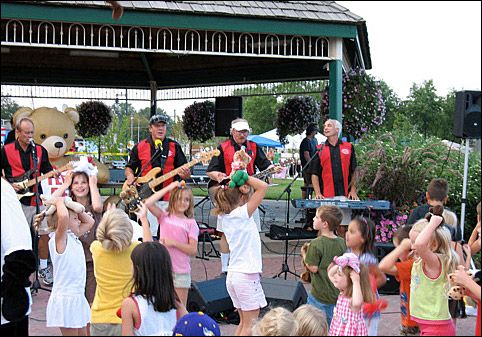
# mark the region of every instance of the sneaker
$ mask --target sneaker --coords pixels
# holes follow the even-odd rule
[[[52,285],[53,281],[53,274],[51,270],[51,266],[47,266],[49,267],[41,269],[39,271],[39,277],[42,278],[43,283],[48,286]]]

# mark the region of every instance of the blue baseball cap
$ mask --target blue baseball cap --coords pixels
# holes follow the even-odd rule
[[[206,314],[202,312],[192,312],[185,315],[179,319],[173,330],[173,336],[221,336],[220,329],[218,323]]]

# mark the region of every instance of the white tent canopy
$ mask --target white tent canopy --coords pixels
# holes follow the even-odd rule
[[[306,136],[306,132],[304,130],[303,133],[296,135],[288,135],[287,138],[288,142],[285,146],[285,149],[299,149],[300,145],[302,141]],[[264,133],[260,134],[260,136],[271,139],[272,140],[279,141],[279,137],[277,134],[277,129],[273,129]],[[318,132],[314,137],[318,140],[318,144],[324,143],[326,141],[326,137]]]

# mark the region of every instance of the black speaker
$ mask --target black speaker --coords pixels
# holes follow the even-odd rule
[[[231,123],[234,119],[242,117],[242,96],[234,96],[232,97],[217,97],[215,101],[215,136],[229,136],[230,134]]]
[[[285,280],[281,278],[262,278],[261,282],[264,293],[268,303],[268,307],[275,307],[282,306],[291,311],[293,311],[301,305],[306,303],[307,299],[307,293],[301,281]]]
[[[212,317],[219,313],[234,310],[234,307],[226,288],[226,277],[220,277],[210,280],[198,282],[193,282],[188,294],[187,309],[190,312],[197,311],[201,311],[211,316]]]
[[[481,135],[481,91],[460,91],[456,93],[456,100],[454,118],[454,123],[453,134],[457,137],[463,138],[480,139]]]
[[[394,276],[386,274],[387,280],[386,284],[382,287],[378,289],[379,294],[384,294],[388,295],[399,294],[399,283]],[[378,243],[378,241],[375,245],[375,249],[377,256],[379,262],[396,247],[390,243]]]

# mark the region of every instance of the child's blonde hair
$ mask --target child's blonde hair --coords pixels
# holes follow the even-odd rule
[[[187,209],[184,213],[184,215],[188,218],[193,218],[194,216],[194,206],[192,189],[190,187],[186,186],[182,188],[176,188],[172,191],[171,192],[169,200],[168,211],[169,214],[173,214],[177,209],[176,208],[179,202],[182,200],[184,192],[189,193],[190,197],[189,207]]]
[[[276,307],[268,311],[254,326],[252,330],[253,336],[296,336],[298,332],[298,323],[293,315],[290,311],[283,307]]]
[[[456,229],[458,221],[455,213],[446,209],[444,209],[442,216],[444,218],[445,224],[446,224]]]
[[[48,230],[50,230],[54,231],[57,229],[58,225],[58,220],[57,211],[54,212],[54,213],[48,216],[47,217]],[[69,222],[70,224],[70,218],[73,214],[77,214],[72,210],[68,208],[67,207],[68,212]]]
[[[360,263],[360,286],[362,291],[363,299],[364,303],[370,303],[374,302],[375,298],[374,298],[370,283],[368,267],[364,264]],[[342,267],[342,272],[347,280],[347,288],[344,290],[343,295],[351,298],[353,293],[353,283],[350,274],[353,269],[349,266]]]
[[[308,304],[303,304],[294,311],[293,314],[295,318],[298,323],[298,336],[327,336],[329,329],[327,321],[325,312],[312,305]]]
[[[96,237],[101,243],[104,249],[120,252],[130,246],[133,234],[133,228],[129,218],[126,213],[119,209],[113,209],[108,211],[103,215],[102,219],[97,228]]]
[[[431,241],[429,245],[430,247],[435,243],[435,247],[432,251],[437,254],[442,255],[442,263],[444,264],[446,273],[450,273],[454,272],[458,264],[458,260],[457,255],[453,253],[451,246],[451,236],[450,232],[441,225],[436,228],[436,229],[431,236]],[[411,230],[421,233],[420,232],[429,225],[429,220],[425,219],[420,219],[413,225]]]
[[[220,215],[227,214],[231,213],[234,209],[238,207],[241,201],[241,198],[245,195],[237,187],[233,188],[229,188],[221,186],[215,191],[214,195],[215,203],[216,207],[213,209],[212,214],[215,215]]]
[[[327,222],[330,230],[334,232],[339,226],[341,223],[343,219],[343,214],[340,208],[336,206],[330,205],[324,205],[319,207],[318,207],[316,211],[316,215],[320,217],[321,219],[322,220]]]

